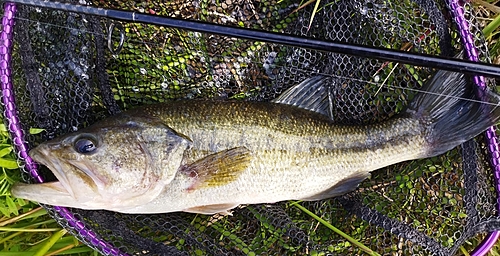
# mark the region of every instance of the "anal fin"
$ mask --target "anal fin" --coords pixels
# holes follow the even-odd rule
[[[370,177],[370,173],[362,172],[356,173],[340,181],[336,184],[330,188],[315,195],[309,197],[303,198],[300,200],[308,201],[312,201],[321,200],[341,195],[355,190],[362,181]]]
[[[209,215],[213,214],[230,215],[232,214],[228,211],[238,206],[238,204],[214,204],[212,205],[206,205],[194,207],[183,210],[183,211],[192,213],[205,214]]]

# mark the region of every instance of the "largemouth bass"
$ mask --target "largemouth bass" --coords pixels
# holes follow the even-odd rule
[[[126,213],[161,213],[181,211],[206,214],[225,212],[241,204],[272,203],[285,200],[319,200],[336,196],[353,190],[376,169],[403,161],[439,155],[472,138],[495,123],[500,117],[499,96],[486,90],[480,99],[475,97],[471,86],[462,74],[440,71],[424,87],[427,92],[418,94],[405,112],[387,121],[373,125],[353,126],[336,125],[328,115],[328,103],[324,77],[313,77],[292,88],[273,102],[213,101],[182,101],[139,107],[106,119],[86,128],[41,144],[29,153],[32,158],[50,169],[57,176],[58,182],[35,184],[16,184],[11,191],[14,196],[47,204],[86,209],[102,209]]]

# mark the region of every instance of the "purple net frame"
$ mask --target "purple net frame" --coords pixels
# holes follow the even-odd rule
[[[479,55],[478,50],[475,45],[473,35],[471,34],[470,25],[465,16],[465,11],[463,6],[459,0],[450,0],[448,4],[457,25],[467,58],[472,61],[479,61]],[[497,211],[500,211],[500,150],[498,144],[498,138],[496,134],[496,127],[492,126],[485,133],[487,140],[487,144],[491,165],[493,169],[497,196]],[[487,236],[475,249],[471,254],[474,256],[482,256],[487,254],[494,245],[500,236],[500,231],[495,231],[487,235]],[[474,81],[477,87],[477,93],[481,95],[481,90],[486,89],[486,82],[484,76],[475,76]]]
[[[2,20],[2,25],[3,29],[0,34],[0,74],[2,97],[1,97],[4,108],[4,116],[8,124],[8,130],[10,131],[13,143],[17,150],[19,158],[25,160],[25,167],[36,182],[44,182],[37,169],[37,165],[28,154],[28,146],[24,140],[24,134],[17,114],[14,94],[13,90],[12,77],[11,56],[13,42],[14,18],[16,11],[16,5],[12,3],[5,3],[4,8],[4,14]],[[67,208],[55,206],[52,208],[69,223],[67,224],[72,228],[89,242],[97,249],[106,255],[123,256],[127,255],[100,238],[97,234],[85,226],[85,223],[77,219]]]
[[[24,139],[24,134],[17,113],[13,88],[12,79],[11,54],[12,50],[16,8],[15,3],[4,3],[4,14],[2,18],[2,30],[0,33],[0,69],[1,91],[1,100],[4,107],[4,117],[8,124],[8,129],[11,133],[12,141],[16,148],[19,158],[24,160],[25,167],[36,182],[44,182],[37,169],[38,167],[28,154],[28,146]],[[94,232],[85,226],[84,222],[77,219],[67,208],[55,206],[52,208],[69,223],[67,224],[93,245],[98,250],[107,255],[122,256],[129,255],[112,246],[101,238]],[[470,31],[470,25],[465,17],[464,9],[458,0],[450,0],[448,3],[460,33],[465,52],[469,60],[475,61],[479,61],[479,56],[478,51],[474,44],[473,36]],[[496,134],[495,127],[490,127],[486,132],[487,141],[490,158],[494,173],[497,196],[497,210],[500,211],[500,151]],[[489,234],[482,242],[470,255],[481,256],[486,254],[494,245],[500,236],[500,232],[496,231]],[[474,81],[478,88],[478,93],[486,87],[486,82],[483,76],[475,76]]]

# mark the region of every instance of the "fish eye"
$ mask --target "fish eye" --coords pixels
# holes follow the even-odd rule
[[[74,144],[74,149],[78,152],[83,154],[87,154],[92,152],[96,150],[97,148],[97,144],[93,138],[86,137],[82,137],[82,138],[77,139],[75,143]]]

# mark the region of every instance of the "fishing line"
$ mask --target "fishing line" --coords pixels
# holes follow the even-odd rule
[[[311,76],[317,75],[326,76],[333,78],[364,83],[368,85],[373,85],[374,87],[378,87],[377,91],[371,96],[376,96],[380,91],[381,88],[385,88],[391,90],[399,89],[413,92],[420,93],[428,94],[440,97],[450,98],[467,101],[484,104],[495,106],[499,106],[500,102],[497,104],[490,102],[468,98],[437,93],[424,90],[417,88],[404,87],[400,86],[387,84],[385,83],[390,76],[394,70],[391,69],[390,73],[386,77],[382,82],[376,82],[357,78],[338,75],[334,75],[327,73],[318,72],[314,70],[310,70],[301,68],[292,68],[302,73],[311,74]],[[273,64],[277,68],[284,68],[286,66],[274,63]],[[214,57],[224,58],[229,56],[224,56],[219,54],[215,54]],[[253,61],[249,61],[249,63],[256,64],[262,64],[262,62]],[[153,91],[160,91],[164,89],[159,88],[157,89],[153,89]],[[284,90],[295,85],[289,84]],[[227,67],[227,69],[231,69],[231,67]],[[245,67],[241,69],[247,69]]]
[[[32,23],[36,25],[40,25],[51,26],[57,28],[59,28],[69,30],[74,30],[79,31],[83,33],[86,33],[94,35],[98,35],[107,36],[104,34],[100,33],[96,33],[92,31],[83,29],[66,26],[59,25],[52,23],[45,22],[36,20],[19,17],[14,18],[19,21],[31,22]]]
[[[425,93],[430,94],[436,96],[450,98],[495,106],[499,107],[499,104],[484,101],[461,97],[442,94],[430,92],[416,88],[411,88],[393,85],[390,85],[383,83],[388,79],[389,75],[380,83],[356,78],[352,77],[347,77],[338,75],[334,75],[326,73],[317,72],[317,71],[298,68],[294,68],[298,71],[325,76],[329,76],[335,78],[349,80],[368,84],[376,86],[379,88],[373,96],[375,96],[379,93],[381,88],[385,88],[390,90],[399,89],[416,92],[417,93]],[[42,22],[29,19],[21,18],[16,18],[16,19],[33,23],[34,24],[41,24],[58,28],[70,29],[74,30],[75,28],[71,27],[58,25],[51,23]],[[100,35],[108,39],[108,48],[111,43],[110,40],[111,40],[110,36],[112,31],[110,31],[106,34],[98,33],[88,30],[80,29],[76,29],[83,33],[88,33],[94,35]],[[137,43],[151,45],[158,45],[157,43],[153,43],[148,41],[143,41],[134,39],[124,38],[121,33],[119,38],[120,43],[126,40],[130,40],[129,42],[133,43]],[[215,54],[214,57],[224,58],[229,56],[224,56],[219,54]],[[276,63],[272,63],[277,67],[285,68],[284,66]],[[261,64],[263,62],[251,61],[249,63],[257,64]],[[87,6],[78,6],[82,8],[87,8]],[[108,26],[108,30],[114,27],[112,26]],[[399,65],[399,62],[395,61],[396,65]],[[56,2],[48,2],[54,4]],[[500,77],[500,73],[496,75]],[[26,1],[24,0],[18,0],[21,1]],[[68,5],[61,3],[59,4]],[[117,27],[116,23],[114,26]],[[390,74],[394,71],[392,70]]]
[[[423,93],[436,96],[450,98],[467,101],[477,103],[494,106],[500,106],[500,102],[495,104],[495,103],[479,100],[455,96],[444,94],[436,93],[414,88],[407,88],[399,86],[391,86],[394,88],[402,89],[412,91],[419,93]],[[387,88],[390,89],[392,88]]]
[[[500,101],[499,103],[495,103],[479,100],[468,98],[439,93],[431,92],[422,89],[405,87],[394,85],[385,85],[381,84],[380,87],[384,87],[390,90],[399,89],[416,92],[417,93],[422,93],[436,96],[440,97],[451,98],[466,101],[483,104],[494,106],[500,106]],[[355,80],[368,83],[368,84],[379,85],[379,83],[367,81],[364,81],[360,79],[349,78],[352,80]]]
[[[50,26],[56,28],[64,29],[69,30],[78,31],[83,34],[88,34],[96,36],[101,36],[107,39],[108,48],[113,55],[117,55],[121,49],[114,49],[110,48],[110,44],[112,44],[114,39],[118,39],[118,46],[123,47],[124,42],[126,41],[133,44],[140,44],[153,46],[160,47],[161,45],[152,41],[138,40],[134,38],[130,38],[126,36],[124,32],[123,25],[119,22],[110,22],[106,24],[106,33],[97,33],[93,31],[84,29],[65,26],[45,22],[26,18],[16,17],[16,20],[33,23],[31,24],[36,25],[41,25]],[[115,29],[119,33],[118,36],[111,34]],[[198,33],[197,31],[192,33]]]
[[[409,52],[391,49],[374,47],[334,41],[325,41],[307,37],[238,27],[233,27],[200,21],[186,20],[127,11],[107,9],[49,1],[21,0],[12,0],[11,2],[39,7],[68,11],[93,15],[124,21],[158,25],[181,29],[185,29],[204,33],[215,34],[232,37],[299,47],[304,48],[328,52],[333,52],[362,57],[366,57],[389,61],[399,62],[412,65],[429,67],[452,71],[471,73],[480,75],[500,77],[500,66],[484,63],[450,58],[438,57],[433,55]]]
[[[319,75],[328,76],[334,78],[338,78],[348,80],[355,81],[372,85],[381,88],[385,88],[390,90],[399,89],[416,92],[417,93],[422,93],[440,97],[451,98],[466,101],[483,104],[500,107],[500,103],[495,103],[479,100],[468,98],[439,93],[431,92],[417,88],[413,88],[405,87],[394,85],[388,85],[383,83],[379,83],[371,81],[349,77],[342,76],[338,75],[333,75],[325,73],[316,73]]]

